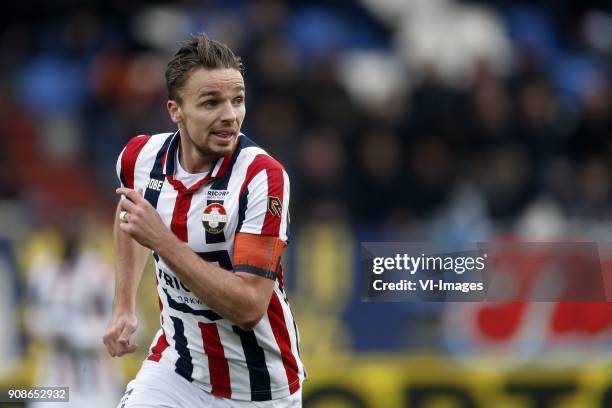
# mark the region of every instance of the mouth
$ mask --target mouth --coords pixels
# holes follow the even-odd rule
[[[232,130],[228,129],[226,130],[219,130],[211,132],[211,136],[215,139],[220,142],[227,143],[231,141],[236,135],[237,133]]]

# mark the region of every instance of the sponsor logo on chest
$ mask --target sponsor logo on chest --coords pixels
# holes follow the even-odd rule
[[[212,189],[207,191],[206,196],[207,200],[222,201],[226,199],[229,194],[229,190],[214,190]]]
[[[163,185],[164,181],[160,179],[151,178],[148,183],[147,186],[148,189],[154,190],[160,192]]]

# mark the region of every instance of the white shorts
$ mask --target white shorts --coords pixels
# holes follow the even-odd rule
[[[116,408],[191,408],[195,407],[202,408],[252,408],[256,407],[263,408],[273,407],[284,408],[302,408],[302,392],[301,388],[293,394],[284,398],[267,401],[257,401],[257,402],[228,399],[215,396],[195,385],[161,364],[150,361],[145,361],[135,379],[128,383],[125,393]]]

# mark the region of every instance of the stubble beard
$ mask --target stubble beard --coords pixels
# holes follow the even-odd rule
[[[200,154],[204,157],[211,157],[216,159],[230,155],[233,151],[236,145],[237,141],[237,136],[235,136],[232,141],[229,145],[224,145],[220,146],[213,144],[209,142],[206,146],[201,146],[194,141],[194,140],[190,138],[192,144]]]

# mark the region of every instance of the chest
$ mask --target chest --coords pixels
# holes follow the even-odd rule
[[[157,210],[164,224],[192,249],[197,253],[203,253],[220,250],[231,252],[233,245],[234,235],[239,219],[239,204],[240,186],[228,179],[225,183],[213,182],[203,185],[195,191],[190,191],[176,188],[166,180],[162,179],[151,178],[145,181],[145,197]]]

